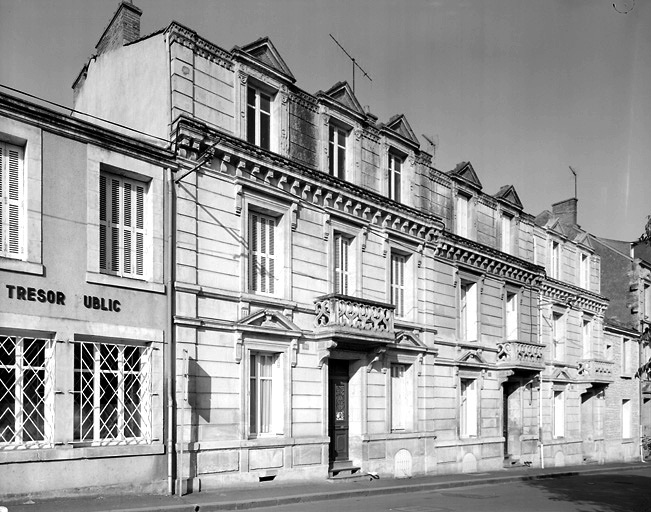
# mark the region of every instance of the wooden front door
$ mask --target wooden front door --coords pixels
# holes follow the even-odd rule
[[[349,365],[348,361],[330,359],[329,364],[329,423],[328,432],[330,439],[330,461],[333,462],[348,460],[349,454],[349,397],[348,393],[349,381]]]

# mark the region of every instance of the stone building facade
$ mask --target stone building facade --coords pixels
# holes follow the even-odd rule
[[[1,252],[0,261],[0,496],[40,493],[60,494],[112,487],[164,491],[167,477],[164,438],[164,354],[167,338],[168,308],[164,246],[166,201],[164,191],[174,154],[155,146],[0,93]]]
[[[623,440],[606,429],[589,432],[588,414],[599,415],[617,372],[616,361],[604,360],[604,312],[608,302],[600,293],[600,262],[586,234],[558,222],[559,210],[535,216],[526,213],[512,185],[487,194],[470,161],[446,172],[436,169],[403,114],[383,122],[361,105],[345,81],[313,94],[300,90],[289,67],[268,37],[228,52],[176,22],[142,39],[134,28],[140,9],[123,1],[74,85],[75,109],[169,140],[178,159],[170,217],[172,298],[170,344],[174,355],[166,368],[174,394],[173,428],[165,440],[173,449],[169,476],[193,490],[269,480],[315,479],[370,472],[396,477],[490,470],[517,465],[561,465],[604,460],[605,443],[620,446]]]

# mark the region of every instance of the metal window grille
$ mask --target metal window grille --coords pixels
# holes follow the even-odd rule
[[[54,405],[54,341],[49,339],[0,335],[0,449],[25,448],[40,448],[52,446],[53,441]]]
[[[74,440],[90,442],[97,445],[114,444],[143,444],[151,442],[151,347],[136,346],[90,342],[77,342],[74,349]]]

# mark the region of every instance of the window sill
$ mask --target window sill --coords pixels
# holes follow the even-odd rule
[[[0,270],[4,270],[12,272],[44,276],[45,271],[43,264],[26,261],[0,257]]]
[[[9,451],[4,451],[0,450],[0,464],[18,462],[22,463],[29,462],[36,462],[96,458],[157,455],[165,453],[165,448],[162,444],[122,445],[114,445],[98,447],[91,447],[84,443],[80,446],[75,446],[76,443],[70,443],[53,448],[41,449],[17,449]]]
[[[163,294],[165,293],[165,284],[160,283],[145,281],[92,272],[86,272],[86,282],[94,284],[137,290]]]

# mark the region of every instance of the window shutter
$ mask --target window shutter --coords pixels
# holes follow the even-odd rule
[[[467,329],[467,340],[477,340],[478,336],[477,319],[478,315],[477,306],[477,284],[469,284],[466,293],[466,307]]]
[[[21,256],[24,252],[24,193],[23,158],[24,154],[22,148],[9,144],[0,143],[0,201],[0,234],[1,250],[8,256]]]
[[[275,240],[276,220],[272,217],[265,216],[257,213],[250,213],[250,287],[251,291],[257,291],[265,293],[274,293],[275,285]]]
[[[477,380],[472,380],[467,387],[467,436],[477,436],[478,411]]]
[[[335,264],[334,262],[335,270],[335,293],[342,293],[342,284],[341,261],[341,249],[342,251],[341,243],[342,239],[340,235],[336,235],[334,240],[335,250]]]
[[[258,245],[259,219],[258,215],[252,213],[250,216],[250,289],[253,291],[259,291],[258,274],[258,267],[259,263],[258,258]]]
[[[108,270],[108,238],[107,240],[108,227],[107,223],[108,215],[107,211],[108,207],[106,197],[107,179],[105,175],[100,175],[100,185],[99,189],[100,203],[100,209],[99,213],[100,217],[100,238],[99,242],[100,256],[100,270]]]
[[[272,218],[268,218],[267,220],[269,232],[268,255],[268,270],[267,274],[268,278],[268,290],[270,294],[275,292],[275,245],[275,239],[276,221]]]

